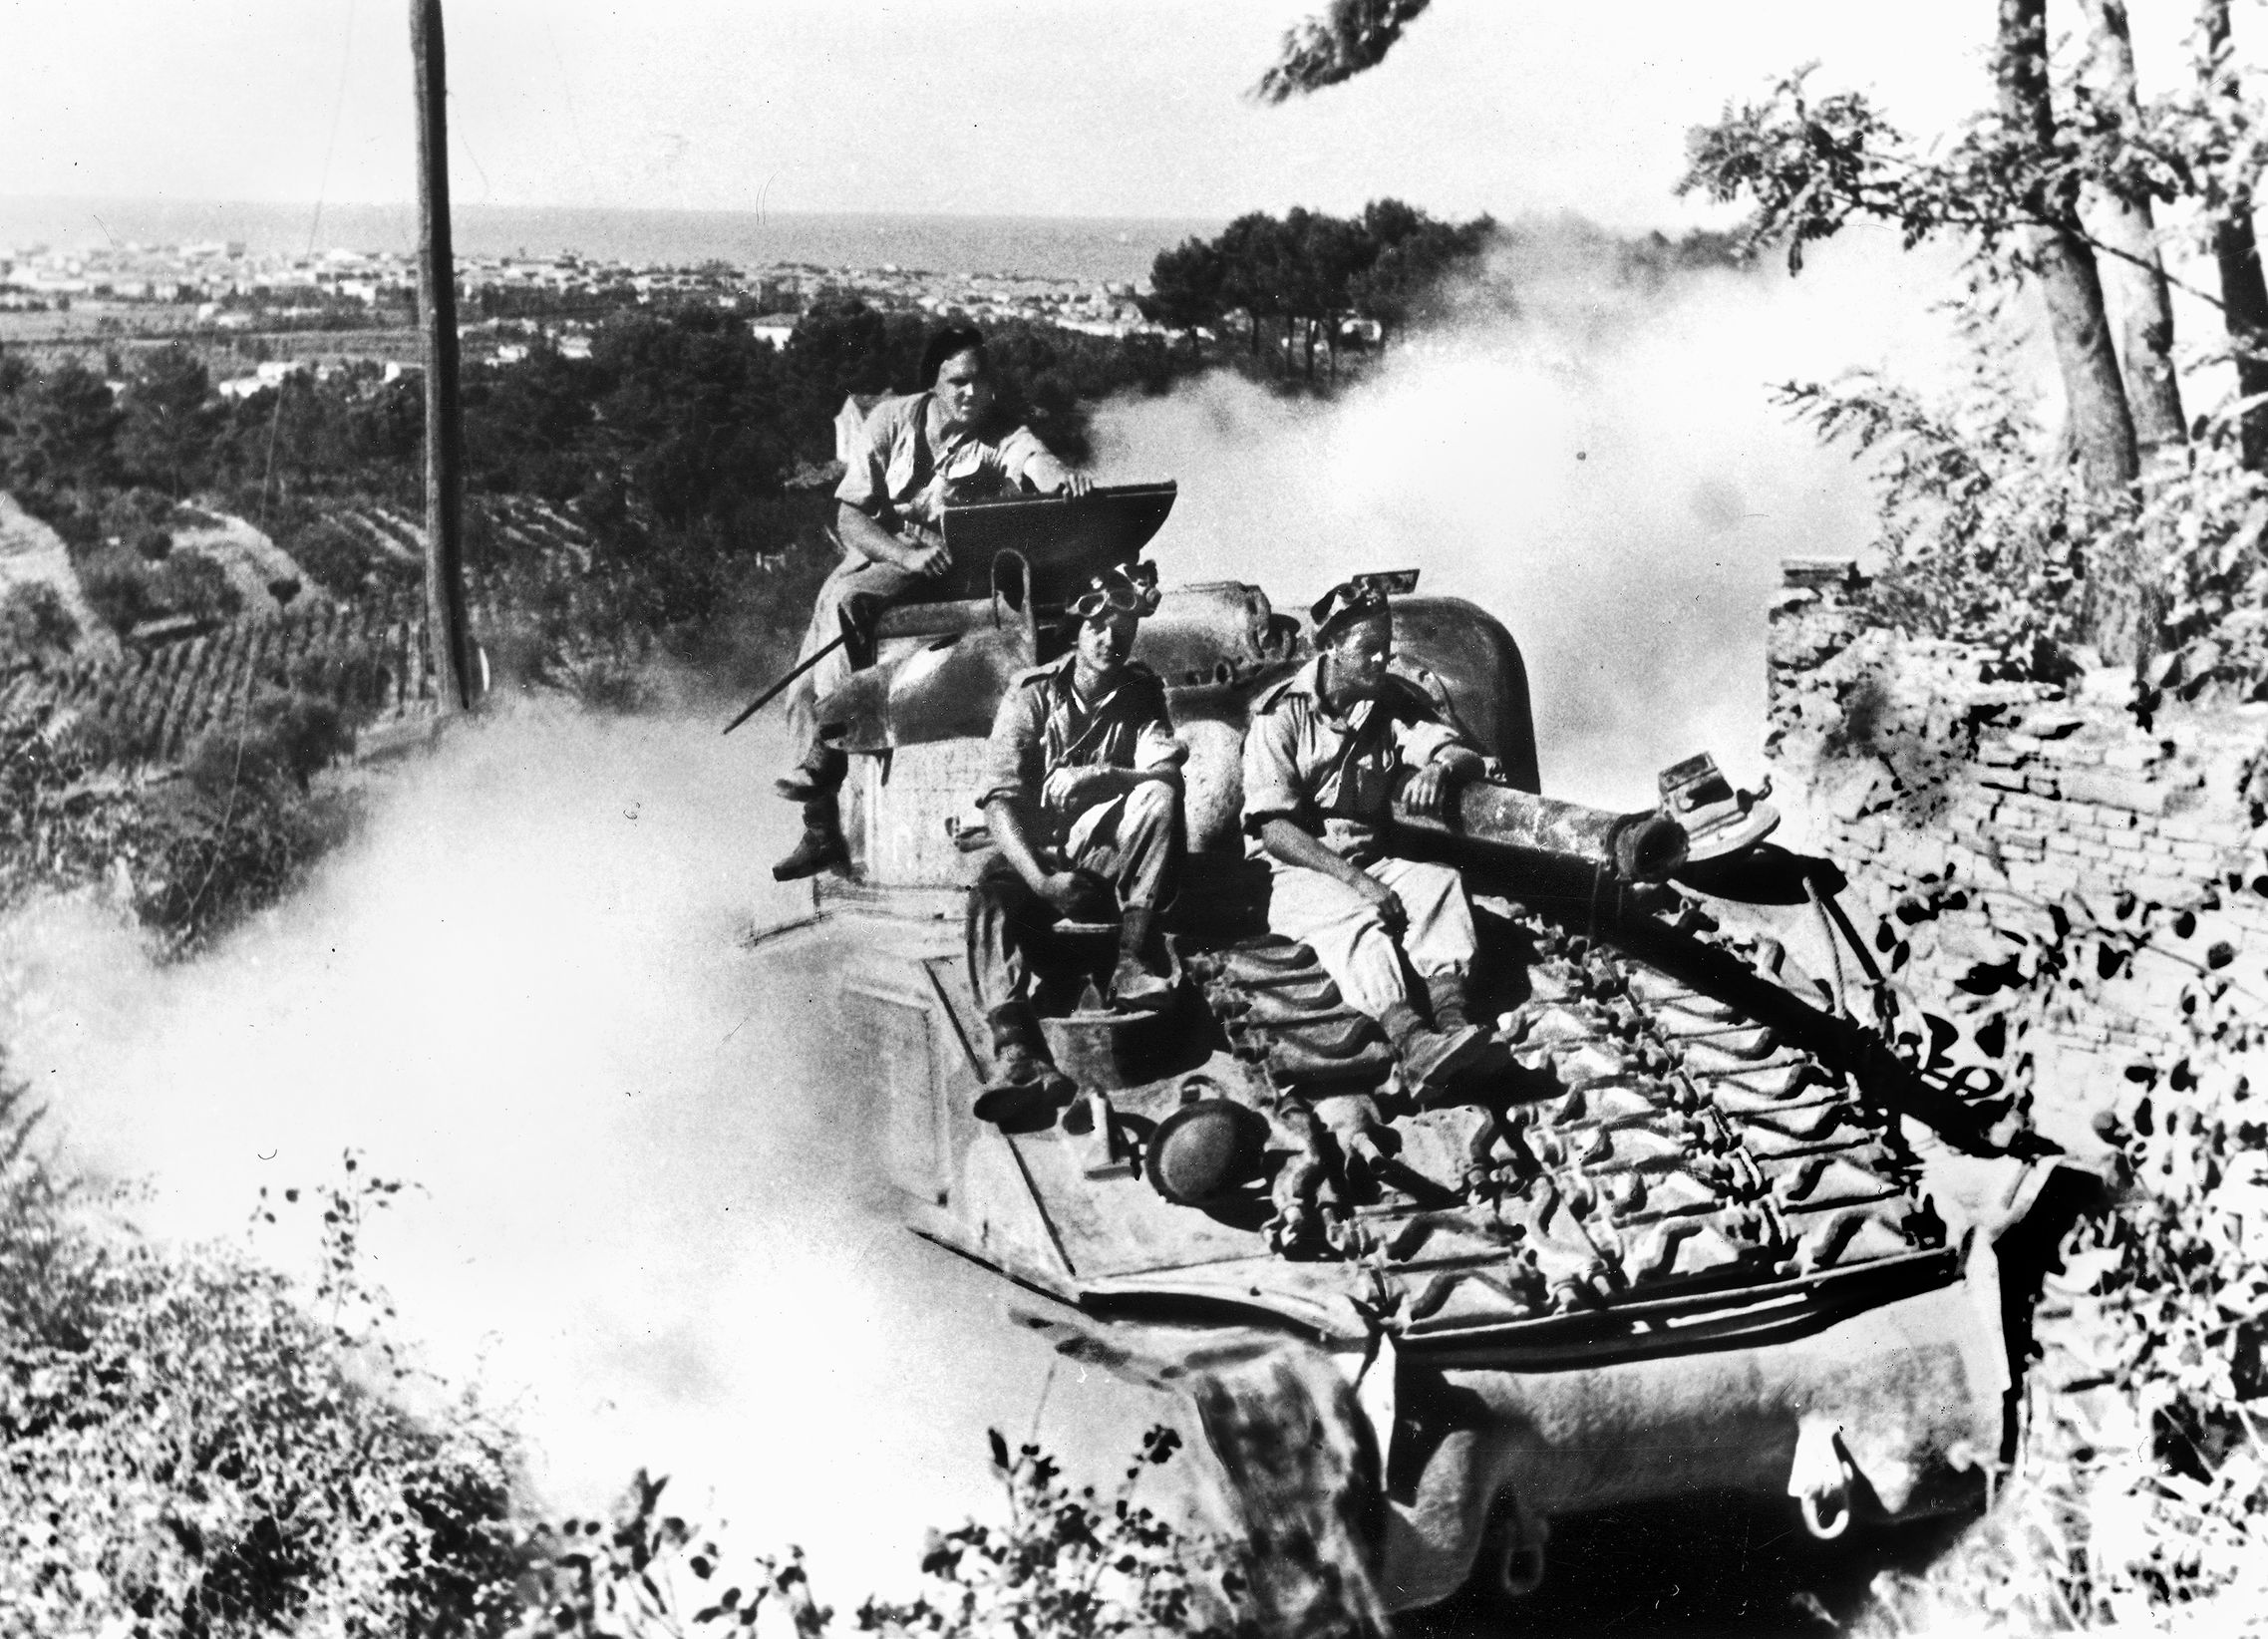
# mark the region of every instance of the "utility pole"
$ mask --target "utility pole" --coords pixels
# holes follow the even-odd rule
[[[420,221],[420,290],[426,358],[426,583],[429,644],[442,717],[471,709],[472,697],[462,556],[462,422],[459,389],[459,353],[446,135],[446,65],[441,0],[410,0],[412,48],[416,64]]]

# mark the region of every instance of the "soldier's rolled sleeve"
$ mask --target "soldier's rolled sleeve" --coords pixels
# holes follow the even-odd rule
[[[1146,678],[1143,683],[1144,695],[1136,705],[1145,715],[1138,729],[1132,757],[1134,770],[1144,772],[1175,767],[1186,761],[1187,752],[1176,739],[1162,682]]]
[[[1036,796],[1043,777],[1040,764],[1044,714],[1037,690],[1013,687],[1001,698],[989,738],[982,781],[976,801],[980,810],[999,798],[1028,800]]]
[[[1451,726],[1443,723],[1415,721],[1396,723],[1395,730],[1398,751],[1403,762],[1414,768],[1422,768],[1451,747],[1468,747],[1468,743]]]
[[[1280,710],[1258,714],[1247,733],[1243,753],[1243,826],[1248,833],[1257,834],[1268,820],[1279,817],[1297,820],[1309,805],[1300,783],[1295,756],[1295,731],[1289,712]]]
[[[887,472],[889,446],[877,439],[879,417],[859,428],[856,444],[845,464],[845,471],[834,492],[836,500],[877,517],[887,508],[888,494]]]
[[[1004,468],[1009,475],[1022,480],[1035,490],[1044,492],[1055,492],[1068,481],[1069,470],[1027,427],[1019,426],[999,442],[998,449]]]
[[[1145,724],[1140,731],[1134,754],[1134,768],[1140,773],[1177,767],[1186,761],[1188,751],[1175,739],[1169,722],[1161,718]]]

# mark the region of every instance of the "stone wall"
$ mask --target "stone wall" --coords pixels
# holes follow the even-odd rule
[[[1983,651],[1870,626],[1853,607],[1863,582],[1846,560],[1790,560],[1771,611],[1769,752],[1781,801],[1803,847],[1833,858],[1851,877],[1844,899],[1899,994],[1955,1031],[1941,1053],[1950,1066],[1978,1065],[2033,1093],[2035,1119],[2051,1137],[2086,1147],[2099,1112],[2124,1113],[2157,1078],[2186,1074],[2183,986],[2223,979],[2268,995],[2268,860],[2264,860],[2262,745],[2268,742],[2268,705],[2159,703],[2141,710],[2129,672],[2085,671],[2054,684],[2016,674]]]

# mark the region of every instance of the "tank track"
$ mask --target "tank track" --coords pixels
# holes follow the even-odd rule
[[[1946,1249],[1946,1228],[1918,1189],[1919,1165],[1890,1114],[1864,1101],[1850,1078],[1784,1032],[1718,995],[1612,945],[1515,906],[1493,926],[1495,944],[1515,953],[1499,1033],[1513,1049],[1513,1067],[1465,1106],[1422,1112],[1399,1094],[1390,1051],[1369,1021],[1347,1009],[1304,945],[1245,945],[1191,962],[1233,1046],[1270,1085],[1277,1144],[1288,1155],[1273,1179],[1269,1241],[1286,1258],[1361,1260],[1379,1273],[1382,1297],[1411,1331],[1563,1314],[1691,1291],[1807,1279]],[[1681,932],[1649,918],[1650,931],[1694,945],[1700,971],[1735,959],[1733,945],[1688,912]]]
[[[1269,938],[1187,956],[1184,963],[1203,988],[1210,1010],[1228,1037],[1233,1054],[1263,1070],[1275,1088],[1375,1088],[1393,1071],[1396,1058],[1375,1022],[1344,1003],[1334,983],[1306,945]]]

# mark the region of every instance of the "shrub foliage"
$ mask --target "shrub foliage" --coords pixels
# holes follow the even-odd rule
[[[170,1251],[142,1237],[122,1214],[123,1197],[76,1180],[44,1157],[23,1085],[0,1078],[0,1631],[222,1639],[300,1631],[362,1636],[624,1639],[750,1632],[770,1600],[804,1639],[828,1631],[834,1613],[816,1603],[799,1552],[733,1559],[698,1524],[662,1510],[667,1480],[638,1474],[609,1518],[544,1519],[523,1485],[513,1435],[468,1396],[416,1417],[392,1393],[414,1371],[390,1339],[391,1305],[363,1279],[362,1232],[404,1186],[369,1174],[351,1151],[328,1182],[260,1196],[255,1233],[313,1229],[321,1250],[312,1284],[295,1283],[246,1249],[211,1244]],[[1133,1498],[1138,1480],[1175,1457],[1178,1435],[1153,1429],[1113,1496],[1071,1487],[1044,1451],[991,1437],[1008,1518],[934,1533],[922,1559],[931,1591],[904,1604],[868,1600],[854,1613],[857,1631],[914,1635],[1166,1635],[1226,1632],[1240,1587],[1219,1543],[1193,1536]]]

